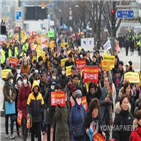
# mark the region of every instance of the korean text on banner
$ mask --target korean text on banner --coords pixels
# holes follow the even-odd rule
[[[88,109],[88,104],[86,98],[86,96],[82,97],[82,104],[84,107],[85,111],[89,110]]]
[[[6,116],[8,114],[15,114],[16,110],[15,112],[15,101],[12,102],[14,103],[11,103],[7,101],[5,101],[5,112]]]
[[[17,122],[21,127],[22,117],[22,111],[19,111],[18,113]]]
[[[115,56],[105,55],[103,56],[102,65],[102,70],[104,70],[108,71],[108,68],[109,66],[111,71],[114,67],[115,65]]]
[[[10,57],[10,65],[11,63],[12,67],[16,67],[17,65],[17,58],[15,57]]]
[[[32,116],[30,114],[27,119],[26,128],[28,129],[32,127]]]
[[[89,82],[87,81],[94,82],[97,84],[98,80],[98,74],[99,70],[98,67],[85,66],[84,69],[84,78],[83,79],[84,83]]]
[[[1,70],[1,74],[2,78],[6,78],[9,72],[11,72],[11,69],[3,69],[5,70]]]
[[[111,45],[109,39],[103,46],[105,51],[107,52],[110,48],[111,50]]]
[[[83,70],[86,65],[86,60],[82,59],[84,60],[76,60],[78,59],[75,60],[76,64],[76,68],[79,70]]]
[[[63,59],[61,59],[61,67],[65,66],[65,62],[69,59],[67,58]]]
[[[48,31],[48,37],[54,37],[54,31]]]
[[[68,66],[67,68],[66,66],[66,76],[70,76],[71,74],[71,70],[72,66]]]
[[[56,106],[60,105],[62,107],[66,105],[65,98],[65,91],[54,91],[56,92],[51,92],[51,104],[52,106]]]
[[[140,83],[139,74],[134,72],[129,72],[124,74],[124,78],[131,83]]]

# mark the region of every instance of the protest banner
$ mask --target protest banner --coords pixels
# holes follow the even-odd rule
[[[139,74],[134,72],[129,72],[124,74],[124,78],[131,83],[140,83]]]
[[[53,41],[50,41],[50,45],[48,45],[52,48],[54,48],[55,41],[51,40]]]
[[[76,64],[76,68],[79,70],[83,70],[86,65],[86,60],[85,59],[81,60],[77,60],[76,58],[75,62]]]
[[[42,56],[43,60],[46,61],[45,54],[45,53],[41,48],[39,45],[36,49],[37,53],[37,59],[38,61],[38,57],[41,56]]]
[[[5,112],[6,116],[8,114],[15,114],[16,110],[15,112],[15,101],[12,102],[14,103],[11,103],[7,101],[5,101]]]
[[[89,82],[87,81],[94,82],[97,84],[98,80],[98,74],[99,70],[97,66],[95,67],[89,66],[85,66],[84,69],[84,78],[83,79],[84,83]]]
[[[28,129],[32,127],[32,118],[30,114],[29,117],[27,119],[26,128]]]
[[[56,106],[60,105],[62,107],[66,105],[65,96],[65,91],[54,91],[56,92],[51,92],[51,104],[52,106]]]
[[[106,53],[109,49],[111,49],[111,45],[109,39],[103,46]]]
[[[106,141],[98,132],[98,131],[99,130],[94,128],[95,125],[93,125],[93,121],[90,125],[89,130],[88,128],[88,132],[89,140],[92,141]]]
[[[63,59],[61,59],[61,67],[65,66],[65,62],[69,59],[67,58]]]
[[[63,42],[65,43],[61,43],[61,47],[63,47],[63,48],[67,45],[68,47],[68,42]]]
[[[32,36],[36,36],[37,35],[37,31],[32,31]]]
[[[82,96],[82,101],[81,101],[83,106],[84,106],[85,111],[89,110],[88,109],[88,104],[86,98],[86,96],[84,96],[83,98]]]
[[[15,68],[17,65],[17,58],[16,57],[12,57],[11,55],[10,60],[10,64],[13,65],[11,66]]]
[[[54,31],[48,31],[48,37],[54,37]]]
[[[71,67],[73,66],[69,66],[67,67],[66,68],[66,76],[72,75],[71,74]]]
[[[1,74],[2,78],[6,78],[9,72],[11,72],[11,69],[3,69],[5,70],[1,70]]]
[[[105,55],[103,57],[102,64],[102,68],[103,72],[104,70],[108,71],[108,67],[109,69],[109,66],[111,71],[115,66],[115,56]]]
[[[22,111],[19,111],[18,113],[17,122],[21,127],[22,117]]]

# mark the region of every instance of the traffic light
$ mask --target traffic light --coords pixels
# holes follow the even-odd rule
[[[113,9],[111,9],[111,21],[112,31],[115,31],[115,10]]]

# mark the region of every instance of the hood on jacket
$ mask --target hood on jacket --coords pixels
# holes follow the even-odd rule
[[[14,78],[13,73],[11,72],[9,72],[6,78],[6,80],[9,80],[10,77]]]
[[[39,93],[41,91],[40,87],[38,81],[34,80],[32,88],[32,92],[33,92],[33,88],[36,86],[38,86],[39,88]]]
[[[27,57],[24,57],[22,60],[22,65],[25,66],[29,65],[29,61]],[[28,65],[24,65],[25,61],[27,64]]]
[[[137,120],[138,119],[134,119],[133,124],[133,130],[136,129],[138,125]]]
[[[122,109],[121,110],[120,102],[117,102],[116,106],[115,107],[115,111],[118,115],[120,113]],[[130,113],[131,109],[131,106],[129,102],[129,106],[128,110]]]
[[[20,77],[22,80],[22,77],[19,73],[16,78],[16,82]]]

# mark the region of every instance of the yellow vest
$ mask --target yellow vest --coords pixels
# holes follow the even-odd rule
[[[8,53],[9,59],[12,55],[12,53],[11,49],[8,49]]]
[[[2,48],[1,55],[1,63],[2,65],[5,61],[5,52]]]
[[[15,47],[15,55],[14,55],[16,58],[19,53],[18,49],[19,48]]]

